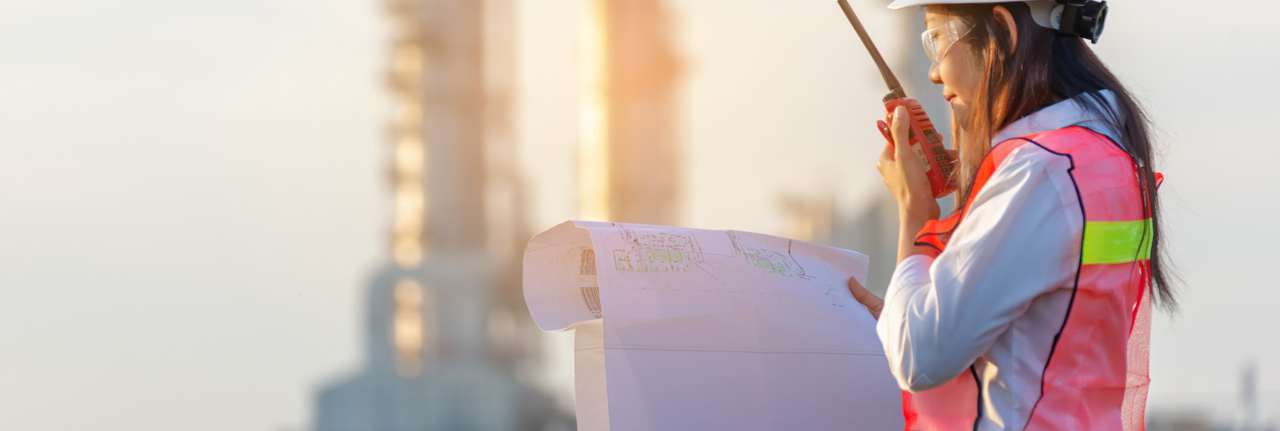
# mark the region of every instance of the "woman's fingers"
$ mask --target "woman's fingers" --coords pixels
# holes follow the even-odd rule
[[[883,307],[883,300],[865,289],[856,278],[851,277],[848,282],[848,287],[854,298],[867,308],[873,317],[877,320]]]
[[[876,164],[877,171],[881,172],[882,178],[886,173],[886,169],[894,163],[894,149],[892,143],[886,143],[884,148]]]
[[[958,150],[949,149],[945,150],[947,151],[948,157],[952,160],[958,160],[960,155]]]
[[[895,161],[895,144],[891,142],[887,142],[882,150],[880,157],[881,160]]]

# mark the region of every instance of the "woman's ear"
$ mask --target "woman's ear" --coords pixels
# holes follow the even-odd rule
[[[993,14],[996,19],[1008,32],[1010,36],[1011,48],[1011,52],[1016,51],[1018,40],[1018,28],[1010,12],[1004,7],[1004,6],[998,5],[993,8]]]

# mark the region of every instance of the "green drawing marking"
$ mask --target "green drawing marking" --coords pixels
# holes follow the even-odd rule
[[[683,262],[683,256],[678,252],[666,250],[646,250],[648,256],[648,260],[652,262],[663,262],[677,264]]]
[[[631,244],[626,250],[614,250],[615,267],[618,271],[658,273],[687,272],[700,258],[700,251],[697,244],[692,238],[681,235],[674,235],[663,232],[647,232],[631,235]]]
[[[789,256],[775,251],[760,249],[749,247],[743,247],[744,255],[749,265],[759,269],[765,273],[778,275],[786,277],[803,277],[804,271]]]
[[[757,256],[749,256],[748,260],[751,265],[760,269],[769,274],[785,274],[787,270],[786,266],[772,261],[766,258],[762,258]]]

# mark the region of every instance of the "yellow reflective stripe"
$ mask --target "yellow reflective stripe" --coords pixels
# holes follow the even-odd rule
[[[1082,264],[1109,264],[1124,263],[1150,259],[1152,227],[1151,219],[1126,222],[1086,222],[1083,241],[1082,256]]]

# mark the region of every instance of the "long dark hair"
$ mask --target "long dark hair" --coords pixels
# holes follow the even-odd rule
[[[981,162],[991,148],[991,142],[997,132],[1015,121],[1059,101],[1077,97],[1083,106],[1120,133],[1121,143],[1136,163],[1141,191],[1146,198],[1143,204],[1152,221],[1150,271],[1146,276],[1153,302],[1172,312],[1178,308],[1173,286],[1177,279],[1163,245],[1163,227],[1155,178],[1153,146],[1149,131],[1149,121],[1143,109],[1079,36],[1059,33],[1036,24],[1027,5],[1021,1],[992,4],[929,5],[929,11],[957,17],[972,30],[958,42],[978,53],[984,64],[985,78],[981,83],[971,118],[963,127],[954,127],[955,142],[960,142],[959,196],[966,202]],[[992,13],[996,5],[1005,7],[1013,16],[1017,29],[1017,47],[1013,47],[1009,32]],[[1106,89],[1115,95],[1114,107],[1099,91]],[[953,117],[953,125],[960,126],[959,120]]]

